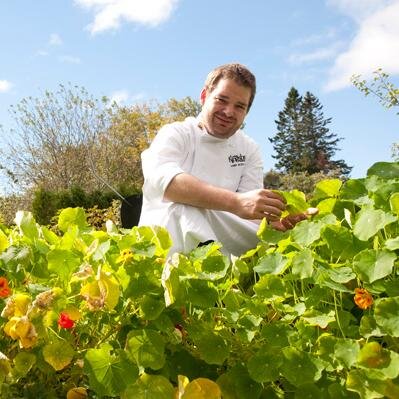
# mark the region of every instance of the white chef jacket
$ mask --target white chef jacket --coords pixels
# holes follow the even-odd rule
[[[141,155],[144,178],[143,193],[143,205],[139,225],[155,225],[164,226],[170,233],[173,245],[169,253],[178,252],[188,253],[200,243],[209,240],[214,240],[223,243],[222,251],[227,254],[239,255],[251,248],[255,247],[258,241],[256,234],[258,227],[258,222],[242,219],[229,212],[210,210],[163,200],[165,190],[175,175],[182,173],[188,173],[210,184],[236,192],[243,192],[263,188],[263,167],[261,153],[258,145],[240,129],[233,135],[226,139],[217,138],[207,133],[205,128],[200,127],[200,118],[189,117],[184,121],[166,125],[160,130],[151,144]]]

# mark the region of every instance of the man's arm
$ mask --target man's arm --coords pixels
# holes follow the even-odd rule
[[[281,213],[285,208],[283,200],[279,195],[268,190],[260,189],[242,193],[233,192],[222,188],[211,185],[187,173],[180,173],[173,178],[166,189],[164,195],[164,199],[168,201],[185,204],[197,207],[230,212],[244,219],[261,219],[265,217],[270,221],[278,220]]]

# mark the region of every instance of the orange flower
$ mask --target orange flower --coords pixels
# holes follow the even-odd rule
[[[372,296],[366,289],[362,288],[355,288],[355,292],[354,301],[357,306],[362,309],[368,309],[373,304],[373,300]]]
[[[4,277],[0,277],[0,296],[1,298],[5,298],[9,296],[11,293],[11,289],[9,288],[7,279]]]

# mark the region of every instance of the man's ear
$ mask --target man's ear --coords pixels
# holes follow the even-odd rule
[[[207,96],[208,92],[207,94],[207,90],[205,87],[201,90],[200,97],[201,105],[203,105]]]

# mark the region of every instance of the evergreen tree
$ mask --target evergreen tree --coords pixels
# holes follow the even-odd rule
[[[341,174],[345,176],[349,174],[352,168],[347,165],[344,160],[332,160],[333,156],[338,149],[338,144],[341,139],[334,133],[330,132],[328,126],[331,122],[331,118],[325,118],[323,112],[321,103],[312,93],[306,92],[304,97],[300,97],[296,88],[291,88],[286,99],[284,110],[279,113],[279,118],[275,121],[277,126],[277,133],[273,138],[269,138],[276,153],[273,157],[277,160],[275,165],[277,169],[286,173],[291,173],[306,172],[310,174],[319,173],[327,173],[339,169]]]
[[[300,128],[300,112],[302,99],[297,90],[292,86],[285,101],[284,111],[279,111],[278,118],[275,122],[277,126],[277,133],[273,138],[269,138],[269,140],[273,145],[276,155],[272,155],[273,158],[277,160],[275,165],[278,170],[291,171],[301,170],[297,163],[296,154],[301,153],[302,151],[301,144],[302,144]]]

